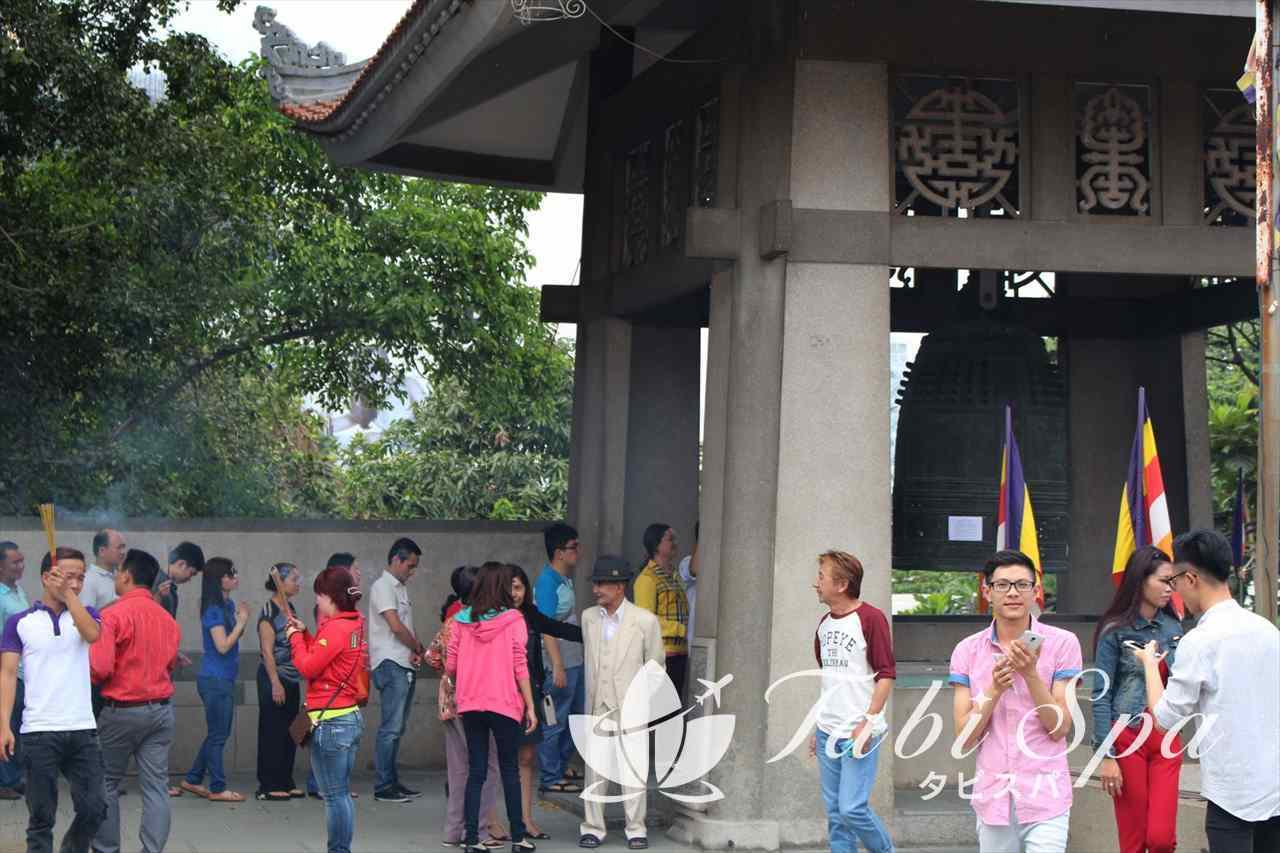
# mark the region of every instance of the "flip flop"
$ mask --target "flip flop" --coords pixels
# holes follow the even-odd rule
[[[550,840],[551,836],[545,832],[540,830],[537,832],[530,832],[526,831],[526,837],[536,840]]]
[[[255,799],[259,801],[270,801],[277,802],[288,801],[292,799],[291,795],[288,792],[276,791],[270,792],[256,792]]]
[[[244,802],[245,797],[237,792],[226,790],[215,794],[211,792],[206,798],[212,802],[227,802],[231,803]]]
[[[181,797],[183,794],[183,790],[178,787],[170,786],[168,789],[168,793],[170,797]]]
[[[306,794],[303,790],[294,788],[296,789],[292,789],[288,792],[291,799],[296,799],[305,798]]]
[[[567,780],[579,781],[583,779],[583,774],[574,768],[566,768],[563,774],[564,778]]]
[[[209,790],[201,786],[190,783],[184,780],[178,787],[182,790],[193,794],[199,797],[207,799],[211,796]]]
[[[560,793],[567,793],[574,794],[583,792],[582,786],[574,782],[566,781],[561,781],[541,788],[541,792]]]

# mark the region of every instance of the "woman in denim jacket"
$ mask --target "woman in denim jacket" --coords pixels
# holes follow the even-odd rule
[[[1118,828],[1120,853],[1172,853],[1175,846],[1175,825],[1182,744],[1176,736],[1171,739],[1168,758],[1160,750],[1166,733],[1156,728],[1147,707],[1144,669],[1131,650],[1155,640],[1166,657],[1161,668],[1166,680],[1182,633],[1181,622],[1171,603],[1173,569],[1169,557],[1155,546],[1143,546],[1130,557],[1111,605],[1099,620],[1094,641],[1096,675],[1093,693],[1094,749],[1100,747],[1122,714],[1131,716],[1101,764],[1100,779],[1107,794],[1112,795]],[[1132,745],[1149,729],[1149,734],[1136,749]]]

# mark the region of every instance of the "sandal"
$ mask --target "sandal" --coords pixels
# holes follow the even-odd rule
[[[217,793],[212,793],[208,794],[207,799],[213,802],[244,802],[245,797],[237,792],[228,790]]]
[[[494,837],[490,837],[480,843],[480,846],[487,850],[495,850],[504,847],[510,839],[499,839]]]
[[[168,789],[168,795],[171,797],[181,797],[183,794],[183,790],[178,787],[170,786]]]
[[[190,783],[184,780],[177,786],[183,791],[189,792],[195,795],[206,799],[210,797],[210,793],[208,789],[200,785]]]
[[[582,786],[574,782],[568,781],[560,781],[547,786],[543,786],[540,790],[545,793],[566,793],[575,794],[583,792]]]
[[[570,767],[566,767],[562,776],[567,780],[576,781],[581,781],[584,775],[575,768]]]
[[[530,831],[526,831],[526,838],[530,838],[536,840],[550,840],[551,836],[547,833],[539,829],[537,832]]]
[[[266,792],[260,791],[255,793],[255,799],[259,801],[288,801],[293,798],[288,791],[276,791]]]
[[[305,798],[306,794],[303,790],[294,788],[288,792],[291,799],[298,799]]]

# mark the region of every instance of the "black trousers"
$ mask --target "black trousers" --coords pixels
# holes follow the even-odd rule
[[[514,843],[525,838],[518,761],[518,752],[522,730],[521,724],[506,716],[489,711],[469,711],[461,714],[467,743],[468,757],[468,776],[464,802],[464,818],[465,840],[469,843],[478,843],[481,795],[487,775],[491,734],[496,745],[498,762],[510,828],[510,837]]]
[[[1205,828],[1211,853],[1273,853],[1280,850],[1280,816],[1273,817],[1268,820],[1252,822],[1243,820],[1221,808],[1211,801],[1207,801]]]
[[[59,847],[60,853],[88,853],[91,842],[106,817],[107,809],[104,786],[104,767],[97,733],[94,729],[73,731],[34,732],[21,735],[27,775],[26,799],[29,813],[27,836],[27,853],[52,853],[54,828],[58,801],[58,777],[60,773],[67,778],[74,807],[74,818]]]
[[[674,686],[677,693],[683,700],[685,693],[689,657],[685,654],[667,655],[666,660],[666,674]]]
[[[300,702],[300,688],[299,683],[280,678],[285,694],[284,705],[276,705],[272,698],[271,683],[264,666],[260,664],[257,674],[257,691],[259,707],[257,753],[258,792],[289,791],[294,788],[293,770],[296,756],[296,746],[289,733],[289,726],[298,713]]]

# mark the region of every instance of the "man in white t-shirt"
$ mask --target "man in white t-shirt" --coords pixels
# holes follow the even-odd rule
[[[694,533],[694,543],[691,553],[682,559],[678,565],[678,575],[684,586],[688,605],[688,618],[686,640],[691,652],[695,638],[695,623],[697,581],[699,566],[699,548],[700,522],[695,522]]]
[[[84,585],[85,561],[81,551],[59,547],[54,555],[46,554],[41,565],[42,598],[26,610],[7,619],[0,638],[0,761],[13,759],[16,737],[20,734],[27,773],[26,799],[30,818],[26,835],[28,853],[51,853],[58,800],[58,774],[66,776],[76,812],[60,848],[69,851],[86,851],[106,816],[103,763],[91,701],[89,648],[100,636],[100,618],[97,611],[82,604],[79,595]],[[13,733],[9,723],[16,694],[18,662],[23,665],[25,689],[21,733]]]
[[[83,592],[80,601],[85,605],[99,610],[116,600],[114,573],[121,566],[127,552],[127,544],[125,539],[118,531],[107,528],[97,532],[92,541],[93,560],[86,568]]]
[[[859,598],[864,572],[859,559],[844,551],[830,551],[821,555],[815,587],[820,602],[831,609],[820,621],[814,636],[814,653],[822,672],[822,703],[809,752],[818,756],[822,794],[828,817],[829,846],[832,853],[857,853],[860,842],[871,853],[893,853],[894,845],[884,825],[869,805],[881,745],[889,727],[883,713],[897,675],[888,620],[883,612]]]
[[[422,793],[400,784],[397,766],[399,744],[404,733],[415,690],[416,671],[425,649],[414,632],[413,615],[407,584],[419,565],[421,550],[413,540],[401,537],[392,545],[388,555],[388,567],[370,589],[369,638],[371,681],[380,694],[381,716],[375,747],[375,799],[384,802],[406,803]]]

